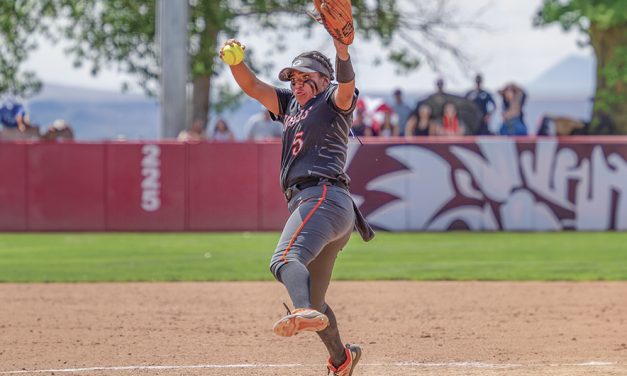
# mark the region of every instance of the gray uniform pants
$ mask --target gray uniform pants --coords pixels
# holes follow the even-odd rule
[[[291,215],[285,225],[280,239],[271,260],[270,269],[277,279],[281,266],[291,262],[299,262],[306,266],[310,274],[310,292],[312,308],[323,312],[325,308],[325,296],[331,277],[334,264],[339,251],[345,246],[349,239],[355,223],[355,215],[352,198],[347,190],[333,185],[320,185],[307,188],[295,194],[291,199],[288,204]]]

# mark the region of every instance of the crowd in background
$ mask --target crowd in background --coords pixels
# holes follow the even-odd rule
[[[444,82],[441,78],[436,81],[436,91],[419,101],[413,107],[404,101],[402,90],[396,89],[393,94],[393,104],[377,103],[375,108],[366,104],[358,105],[354,119],[353,133],[357,136],[368,136],[383,137],[398,136],[402,137],[443,136],[486,135],[492,134],[489,125],[497,107],[494,97],[482,87],[482,75],[477,75],[475,79],[476,86],[463,96],[454,95],[444,91]],[[526,98],[525,90],[514,84],[507,84],[499,93],[501,97],[503,111],[501,115],[502,119],[498,134],[503,135],[519,136],[528,134],[527,127],[524,121],[523,110]]]
[[[280,140],[282,132],[281,123],[272,120],[269,112],[265,110],[261,110],[260,112],[255,114],[250,117],[244,127],[244,141],[263,141]],[[217,142],[230,142],[236,140],[235,134],[230,128],[226,120],[222,118],[218,118],[208,135],[205,131],[201,120],[197,119],[194,120],[190,129],[182,131],[177,138],[180,141],[188,141],[211,140]]]
[[[397,88],[393,93],[392,100],[389,104],[378,98],[359,99],[354,113],[351,134],[355,137],[404,137],[486,135],[493,134],[489,126],[497,108],[497,103],[491,94],[482,87],[483,78],[478,74],[475,78],[475,87],[462,96],[447,93],[444,88],[444,80],[440,79],[436,80],[436,91],[412,105],[406,103],[401,90]],[[500,135],[521,136],[529,134],[524,118],[524,107],[527,95],[521,87],[513,83],[505,86],[498,92],[502,105],[500,126],[496,133]],[[281,136],[281,125],[271,119],[270,114],[263,110],[249,118],[244,130],[244,140],[251,141],[278,140]],[[206,134],[200,124],[193,125],[178,136],[180,141],[208,139],[216,141],[231,141],[235,138],[225,119],[219,118],[210,134]]]
[[[524,118],[524,109],[527,95],[521,87],[512,83],[506,85],[498,91],[501,113],[496,115],[497,104],[492,94],[483,88],[483,78],[478,74],[475,78],[475,86],[463,96],[445,92],[445,80],[437,79],[435,92],[412,104],[406,103],[401,90],[397,89],[393,91],[390,104],[380,98],[360,98],[357,103],[353,118],[351,133],[353,137],[402,137],[409,138],[435,136],[487,135],[494,134],[509,136],[522,136],[530,134]],[[30,123],[28,114],[24,105],[13,98],[7,98],[0,105],[0,120],[2,124],[0,139],[7,140],[74,140],[74,132],[69,123],[60,118],[45,127]],[[212,127],[207,128],[204,120],[194,119],[190,127],[182,131],[176,138],[181,141],[195,141],[210,140],[218,142],[231,142],[237,139],[225,118],[217,118]],[[245,123],[243,140],[248,141],[278,140],[281,136],[281,124],[272,120],[268,111],[260,110]],[[577,129],[586,126],[581,122],[564,117],[552,117],[546,116],[541,119],[537,135],[568,135]],[[494,116],[499,116],[499,126],[494,132],[489,128]]]
[[[27,110],[23,103],[13,98],[7,98],[0,104],[0,122],[2,126],[0,133],[0,139],[9,141],[26,140],[42,140],[49,141],[74,140],[74,133],[69,123],[62,119],[58,119],[49,124],[45,129],[38,125],[31,123]]]
[[[436,80],[436,91],[420,100],[412,106],[405,102],[402,91],[398,89],[393,92],[393,98],[390,104],[380,101],[360,100],[355,111],[352,133],[357,136],[392,137],[404,137],[409,138],[431,136],[497,135],[506,136],[523,136],[531,134],[525,119],[524,112],[527,94],[521,86],[513,83],[507,84],[498,91],[498,96],[501,103],[501,112],[496,114],[497,104],[492,94],[483,88],[483,78],[479,73],[475,78],[475,86],[462,96],[447,93],[444,88],[444,80],[440,79]],[[585,133],[589,123],[563,116],[553,116],[545,115],[540,120],[536,135],[545,136],[561,136]],[[489,126],[498,115],[498,127],[493,131]]]

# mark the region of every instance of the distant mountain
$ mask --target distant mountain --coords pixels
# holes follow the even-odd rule
[[[596,77],[595,71],[596,67],[596,63],[593,56],[577,56],[573,55],[564,59],[545,71],[527,85],[526,88],[530,93],[543,96],[580,97],[582,96],[589,97],[594,94]]]
[[[52,84],[44,84],[42,91],[28,101],[28,107],[32,122],[39,125],[44,129],[56,119],[63,119],[69,122],[75,131],[76,139],[84,141],[107,140],[122,138],[130,140],[154,140],[159,138],[160,105],[157,100],[147,98],[141,95],[81,88]],[[226,111],[219,116],[225,119],[234,132],[237,138],[244,139],[244,127],[248,118],[262,110],[261,105],[254,101],[246,98],[238,108]],[[210,129],[218,116],[212,112]]]
[[[47,83],[45,83],[40,92],[32,98],[32,101],[47,101],[61,98],[64,100],[86,102],[116,102],[146,100],[145,96],[139,94],[125,93],[118,91],[112,91],[86,88]]]
[[[80,88],[49,84],[45,84],[42,91],[30,100],[28,104],[31,121],[44,129],[56,119],[63,119],[69,122],[75,131],[76,140],[108,140],[123,137],[127,139],[157,139],[159,134],[158,130],[159,118],[159,105],[157,101],[140,95]]]

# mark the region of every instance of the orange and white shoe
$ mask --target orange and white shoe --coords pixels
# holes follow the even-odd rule
[[[320,331],[326,329],[329,324],[329,320],[326,315],[316,310],[307,308],[303,308],[292,311],[288,310],[288,314],[274,324],[273,331],[276,335],[284,337],[290,337],[304,331]]]
[[[337,367],[333,366],[330,358],[328,361],[328,373],[333,373],[333,376],[352,376],[354,370],[356,366],[359,361],[362,354],[362,350],[359,346],[347,344],[345,349],[346,353],[346,361],[341,365]]]

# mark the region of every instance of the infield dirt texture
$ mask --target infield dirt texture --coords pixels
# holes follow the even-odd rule
[[[282,302],[290,301],[282,286],[275,282],[160,282],[152,283],[31,284],[0,284],[0,375],[290,375],[325,375],[326,351],[313,333],[304,333],[292,338],[276,338],[269,328],[283,313]],[[354,376],[463,375],[556,375],[560,376],[627,375],[627,282],[340,282],[332,282],[328,297],[338,316],[344,340],[363,345],[364,355]]]

